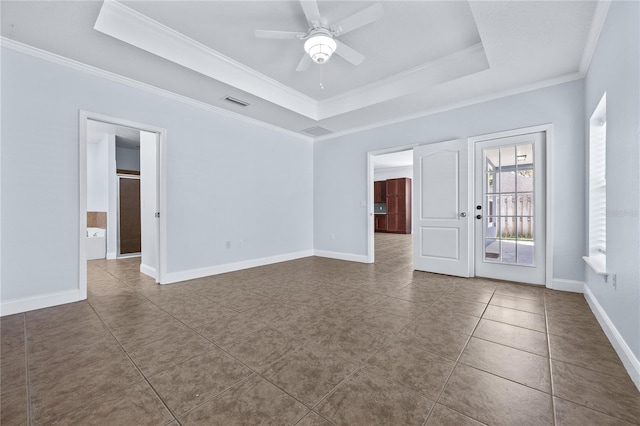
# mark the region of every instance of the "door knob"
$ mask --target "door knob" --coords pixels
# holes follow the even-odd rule
[[[477,205],[476,208],[477,210],[481,210],[482,208],[482,206],[481,205]]]
[[[476,214],[476,219],[482,219],[482,215],[478,214],[477,216]]]
[[[467,214],[466,212],[462,212],[461,211],[460,216],[464,218],[465,216],[466,218]]]

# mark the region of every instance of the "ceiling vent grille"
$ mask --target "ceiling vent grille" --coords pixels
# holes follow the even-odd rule
[[[319,126],[314,126],[316,127],[313,127],[302,130],[303,133],[316,137],[327,135],[332,133],[333,132],[329,130]]]
[[[230,96],[227,96],[223,98],[224,100],[235,104],[240,106],[245,107],[250,105],[248,102],[244,101],[241,100]]]

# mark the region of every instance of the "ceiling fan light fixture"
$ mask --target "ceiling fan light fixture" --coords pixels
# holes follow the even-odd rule
[[[336,48],[336,42],[332,37],[322,34],[311,36],[304,44],[304,49],[315,63],[322,64],[328,61]]]

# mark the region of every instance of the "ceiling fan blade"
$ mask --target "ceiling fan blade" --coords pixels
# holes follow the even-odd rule
[[[280,39],[299,39],[305,36],[305,33],[299,32],[288,31],[268,30],[255,30],[255,37],[259,38]]]
[[[354,65],[359,65],[365,60],[365,56],[338,40],[335,40],[337,45],[335,53]]]
[[[319,12],[318,5],[316,0],[300,0],[300,3],[306,18],[310,25],[314,27],[313,23],[317,23],[317,25],[321,25],[321,17]]]
[[[296,68],[296,71],[304,71],[308,69],[312,61],[310,56],[309,55],[305,53],[301,60]]]
[[[384,9],[380,3],[377,3],[356,13],[336,23],[332,28],[336,33],[336,35],[341,35],[359,28],[375,21],[383,17],[384,15]]]

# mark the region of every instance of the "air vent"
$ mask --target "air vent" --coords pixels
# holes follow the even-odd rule
[[[243,107],[249,106],[249,103],[236,98],[229,96],[222,98],[227,101]]]
[[[317,137],[327,135],[332,133],[333,132],[329,130],[319,126],[314,126],[316,127],[313,127],[302,130],[302,132],[312,136]]]

